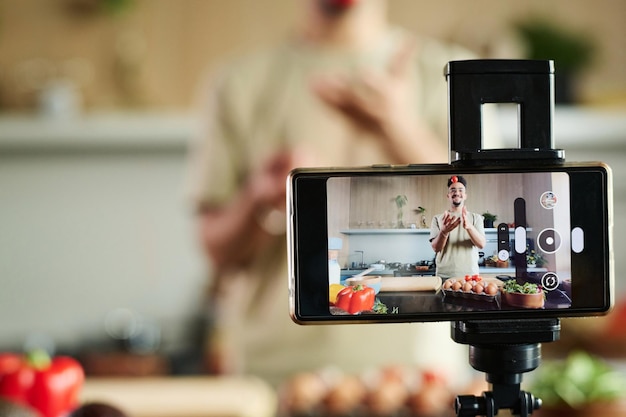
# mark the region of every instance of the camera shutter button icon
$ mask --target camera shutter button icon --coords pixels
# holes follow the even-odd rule
[[[554,229],[550,228],[546,228],[540,232],[537,238],[537,243],[542,251],[549,254],[553,253],[559,250],[561,245],[561,237],[559,233]]]

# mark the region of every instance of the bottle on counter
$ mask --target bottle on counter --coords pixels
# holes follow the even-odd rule
[[[342,247],[342,239],[334,237],[330,237],[328,240],[328,260],[329,280],[329,284],[340,284],[341,274],[341,269],[338,260],[339,252]]]

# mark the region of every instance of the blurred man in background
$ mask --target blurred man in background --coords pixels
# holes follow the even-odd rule
[[[305,327],[294,324],[288,316],[287,259],[285,232],[285,179],[290,170],[299,166],[348,166],[387,163],[447,162],[447,92],[442,70],[448,61],[474,57],[467,50],[430,39],[415,37],[387,23],[385,0],[300,0],[305,16],[295,35],[274,49],[258,52],[230,64],[216,76],[202,101],[203,132],[192,154],[192,196],[197,207],[200,240],[211,263],[210,307],[212,324],[207,338],[206,359],[211,372],[247,372],[278,382],[294,372],[337,366],[349,372],[389,364],[441,364],[444,368],[466,363],[467,358],[449,338],[448,324],[403,324]]]

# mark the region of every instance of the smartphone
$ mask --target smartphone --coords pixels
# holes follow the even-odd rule
[[[443,164],[395,166],[386,165],[354,168],[305,168],[292,171],[287,180],[290,315],[298,324],[364,323],[518,319],[603,315],[613,306],[612,199],[611,170],[604,162],[517,166],[462,166]],[[462,217],[453,231],[442,234],[444,213]],[[449,238],[449,249],[443,246],[438,251],[435,244],[439,233]],[[453,200],[463,198],[464,209],[458,210]],[[483,237],[475,243],[466,237],[473,233]]]

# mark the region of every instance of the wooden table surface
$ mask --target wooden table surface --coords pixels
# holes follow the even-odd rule
[[[250,377],[136,377],[134,378],[87,378],[81,394],[81,402],[103,402],[117,407],[131,417],[275,417],[277,409],[277,397],[273,387],[258,379]]]

